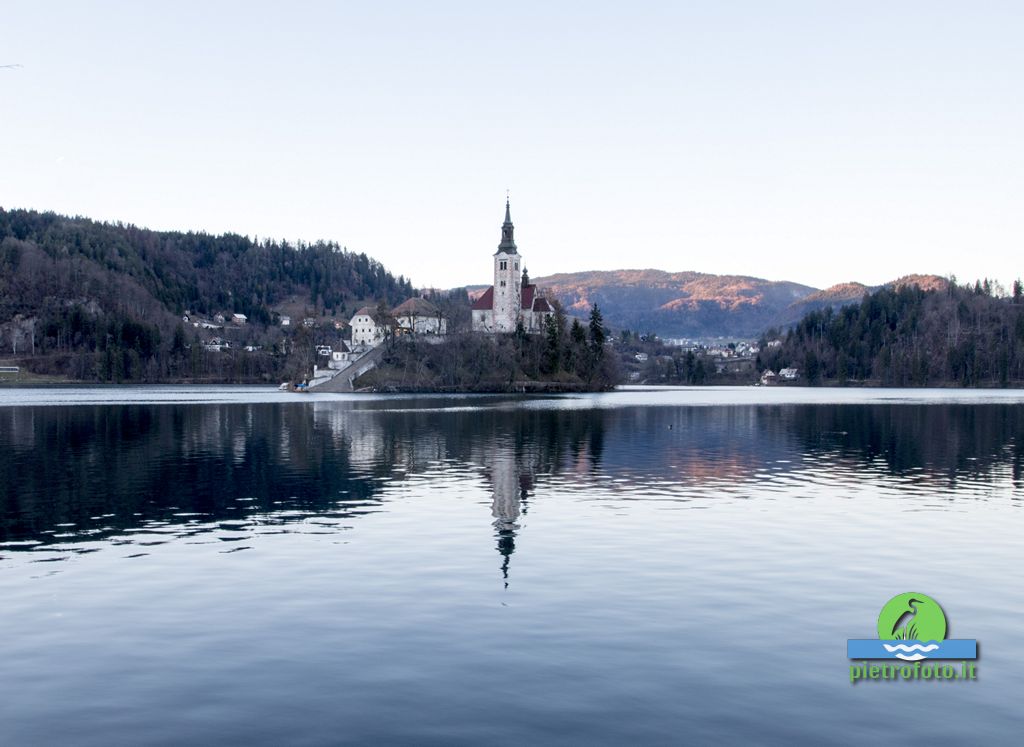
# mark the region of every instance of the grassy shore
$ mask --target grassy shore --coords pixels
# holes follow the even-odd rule
[[[55,386],[76,383],[64,376],[52,375],[34,374],[23,369],[17,373],[0,373],[0,387],[47,386]]]

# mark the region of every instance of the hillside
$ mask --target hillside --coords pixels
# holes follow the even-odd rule
[[[1018,283],[1011,299],[993,296],[989,284],[959,287],[944,283],[926,291],[910,277],[873,292],[857,303],[835,310],[831,308],[810,312],[784,336],[781,347],[761,349],[757,369],[798,368],[803,383],[868,383],[897,386],[956,385],[965,386],[1005,386],[1024,382],[1024,304]]]
[[[774,321],[773,326],[786,327],[796,323],[808,313],[829,308],[836,308],[860,302],[866,294],[872,293],[883,288],[899,289],[908,286],[916,286],[926,291],[935,290],[946,290],[950,284],[947,279],[933,275],[911,274],[879,286],[868,286],[858,282],[841,283],[811,294],[791,305],[780,313]]]
[[[536,283],[550,290],[570,314],[584,318],[594,304],[599,305],[610,327],[653,333],[665,338],[754,338],[770,327],[789,327],[810,312],[859,302],[865,294],[877,289],[855,282],[842,283],[823,290],[788,281],[773,281],[747,276],[723,276],[692,272],[669,273],[665,271],[648,269],[642,270],[597,271],[558,274],[534,279]],[[913,275],[891,282],[889,286],[917,285],[926,290],[946,288],[947,280],[931,275]]]
[[[670,273],[659,269],[564,273],[533,279],[535,283],[550,290],[571,315],[584,317],[593,305],[599,305],[609,326],[655,333],[664,337],[754,337],[773,324],[781,313],[793,303],[815,292],[814,288],[796,283],[771,281],[747,276],[723,276],[693,272]]]
[[[24,365],[49,373],[62,373],[85,379],[158,380],[198,369],[221,379],[223,374],[189,349],[199,340],[194,328],[181,325],[185,313],[207,318],[238,313],[248,317],[243,340],[258,346],[280,338],[280,330],[273,328],[276,312],[299,305],[314,315],[348,314],[364,299],[383,299],[395,304],[413,292],[409,281],[389,274],[377,261],[326,242],[298,246],[276,241],[256,241],[240,235],[148,230],[131,225],[106,223],[48,213],[0,209],[0,356],[32,356]],[[222,369],[226,361],[239,377],[271,374],[279,364],[258,355],[243,363],[222,356],[216,360]]]

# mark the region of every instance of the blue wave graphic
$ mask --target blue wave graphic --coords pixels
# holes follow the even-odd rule
[[[883,647],[897,658],[909,661],[915,661],[926,658],[928,654],[941,648],[938,643],[930,643],[926,645],[918,643],[913,643],[912,645],[902,644],[891,645],[883,642]]]
[[[941,641],[850,639],[848,643],[848,657],[852,659],[898,659],[906,661],[918,661],[924,659],[977,659],[977,641],[973,639],[952,639]]]

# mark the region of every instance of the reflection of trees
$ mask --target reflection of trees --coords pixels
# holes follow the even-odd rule
[[[317,428],[306,407],[263,405],[223,405],[13,408],[0,412],[0,539],[31,539],[49,541],[54,528],[61,524],[101,537],[150,522],[184,523],[183,515],[202,515],[211,519],[237,519],[247,514],[296,511],[295,519],[326,510],[362,511],[357,505],[374,495],[373,474],[359,474],[348,466],[348,450],[336,448],[328,429]],[[31,435],[22,425],[31,421]],[[8,426],[22,424],[21,431]]]
[[[832,454],[845,461],[865,465],[883,465],[891,474],[904,475],[914,473],[954,485],[961,479],[990,479],[994,471],[1008,464],[1014,482],[1019,484],[1024,476],[1024,405],[902,405],[843,406],[796,406],[789,408],[791,428],[806,452]]]
[[[201,515],[214,529],[218,520],[260,516],[262,521],[291,522],[317,515],[356,516],[366,511],[366,501],[381,501],[380,487],[410,475],[432,476],[438,469],[479,475],[491,495],[491,518],[506,574],[526,509],[557,484],[583,496],[588,489],[637,495],[656,493],[687,501],[698,490],[713,496],[720,487],[767,479],[766,475],[800,469],[809,460],[851,471],[880,464],[895,475],[914,473],[952,485],[961,479],[988,481],[1001,470],[1019,486],[1024,482],[1024,407],[941,405],[706,407],[634,407],[614,409],[559,409],[504,399],[399,399],[288,404],[34,407],[0,409],[0,540],[53,541],[78,534],[98,539],[158,521],[172,527]]]
[[[258,515],[277,521],[297,521],[324,512],[351,517],[364,512],[366,500],[378,500],[381,483],[411,474],[428,472],[442,462],[475,466],[482,476],[495,469],[498,452],[508,463],[507,473],[522,479],[526,491],[536,473],[557,473],[563,464],[595,463],[599,459],[600,419],[576,413],[474,410],[454,413],[425,412],[412,407],[399,411],[356,405],[299,403],[292,405],[150,405],[6,408],[0,411],[0,541],[73,539],[87,536],[98,539],[157,522],[170,526],[183,524],[199,515],[212,522]],[[517,499],[504,489],[494,518],[507,517],[508,532],[518,519]],[[505,547],[510,555],[515,539],[509,534]]]

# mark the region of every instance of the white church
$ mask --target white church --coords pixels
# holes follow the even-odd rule
[[[501,241],[493,258],[494,267],[493,272],[494,284],[472,303],[472,331],[491,333],[514,332],[520,320],[527,332],[537,333],[543,331],[546,318],[552,314],[553,310],[547,300],[540,295],[535,284],[523,284],[522,256],[518,253],[513,237],[514,228],[510,215],[510,206],[507,199]]]

